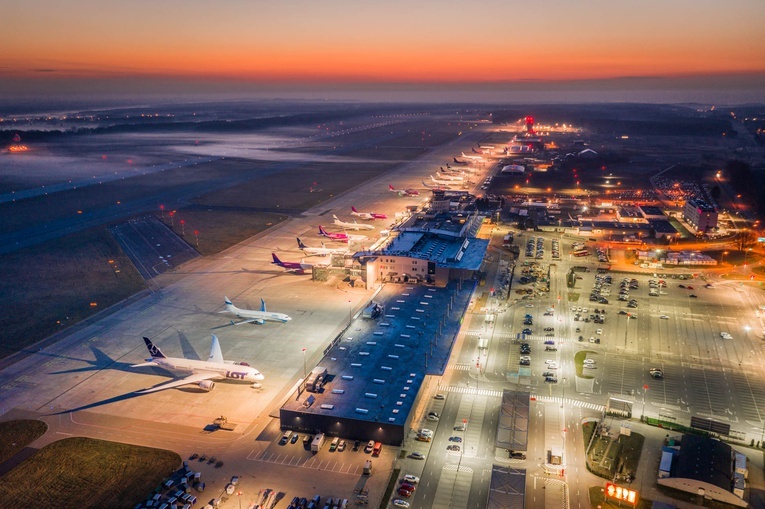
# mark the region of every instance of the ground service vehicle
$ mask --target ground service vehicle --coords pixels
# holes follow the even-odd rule
[[[323,445],[325,439],[325,435],[322,433],[320,433],[315,436],[314,437],[312,442],[311,443],[311,451],[314,453],[320,452],[319,451]]]
[[[364,465],[363,470],[363,474],[366,475],[371,475],[372,473],[372,469],[373,469],[371,460],[367,460]]]
[[[381,452],[382,446],[381,442],[375,442],[373,448],[373,456],[379,456]]]

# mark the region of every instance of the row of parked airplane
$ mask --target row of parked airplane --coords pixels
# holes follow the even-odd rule
[[[226,379],[253,383],[255,387],[265,378],[258,370],[243,362],[224,361],[218,338],[213,333],[210,354],[206,361],[192,359],[167,357],[148,337],[144,338],[150,357],[143,363],[135,364],[130,367],[137,368],[150,366],[164,369],[174,374],[187,375],[181,378],[139,391],[139,395],[186,385],[196,384],[201,390],[210,391],[214,388],[214,380]],[[267,321],[286,323],[292,319],[289,315],[282,313],[269,312],[263,299],[259,310],[242,309],[235,306],[228,297],[224,297],[225,309],[219,312],[232,314],[243,320],[238,321],[230,320],[231,325],[239,325],[248,323],[263,324]]]
[[[131,365],[135,368],[151,366],[163,368],[168,371],[186,376],[137,392],[144,394],[182,386],[195,384],[204,391],[210,391],[214,388],[216,380],[230,380],[252,383],[254,387],[259,387],[259,382],[265,378],[258,370],[244,362],[224,361],[218,337],[213,333],[210,354],[206,361],[192,359],[167,357],[149,338],[143,337],[150,356],[144,363]],[[230,320],[230,324],[236,326],[249,323],[260,324],[270,321],[285,323],[291,320],[291,316],[281,313],[269,312],[263,299],[259,310],[238,309],[228,297],[224,297],[225,309],[220,313],[229,313],[242,320],[237,321]],[[447,164],[447,169],[436,173],[439,179],[429,176],[433,184],[422,182],[425,187],[431,189],[448,189],[454,185],[460,185],[465,179]],[[311,269],[313,265],[302,262],[281,261],[272,251],[272,263],[291,272],[302,274]],[[297,237],[298,247],[307,255],[325,255],[347,252],[346,248],[328,248],[322,243],[321,247],[308,247]],[[332,233],[319,226],[319,235],[334,241],[351,242],[367,240],[367,236],[344,233]],[[347,230],[374,230],[374,225],[341,221],[333,214],[333,224]],[[377,220],[388,219],[385,214],[370,212],[359,212],[355,207],[351,207],[351,215],[364,220]],[[417,189],[396,189],[389,184],[389,191],[408,197],[420,196]],[[469,156],[462,152],[463,159],[482,160],[481,156]],[[467,165],[468,163],[454,158],[454,164]],[[473,148],[474,153],[481,154]]]

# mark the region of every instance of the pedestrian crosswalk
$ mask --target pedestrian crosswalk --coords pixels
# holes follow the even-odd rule
[[[458,386],[450,385],[448,386],[439,386],[439,391],[457,393],[478,395],[482,396],[497,397],[501,397],[503,392],[498,390],[482,389],[478,389],[475,387]]]
[[[569,342],[573,342],[572,338],[564,337],[537,335],[531,334],[532,335],[527,335],[519,333],[507,332],[494,332],[468,331],[464,336],[475,336],[490,337],[494,339],[499,338],[507,338],[525,341],[533,341],[537,342],[546,341],[553,341],[557,343]]]
[[[468,371],[471,369],[471,365],[469,364],[451,363],[447,365],[447,369],[453,370]]]
[[[539,402],[563,404],[568,407],[573,406],[594,410],[600,412],[604,412],[605,406],[589,402],[567,398],[533,395],[532,398]]]

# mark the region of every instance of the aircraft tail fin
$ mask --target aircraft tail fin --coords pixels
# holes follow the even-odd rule
[[[325,229],[320,225],[318,227],[320,237],[321,236],[328,236],[328,235]]]
[[[261,307],[260,311],[265,312],[266,312],[266,304],[263,298],[261,298]]]
[[[232,302],[228,297],[224,296],[224,301],[226,309],[220,312],[226,312],[226,311],[230,312],[234,312],[238,309],[234,306]]]
[[[272,263],[277,265],[282,266],[282,262],[281,261],[277,256],[276,254],[272,252],[272,256],[273,260]]]
[[[152,358],[164,358],[166,357],[156,345],[155,346],[149,338],[143,337],[149,352]]]
[[[218,338],[215,334],[212,334],[212,338],[210,355],[207,362],[211,362],[223,364],[224,362],[221,349]]]
[[[351,208],[352,212],[358,213],[357,212],[359,211],[354,207],[356,206],[352,206]]]
[[[299,248],[301,249],[305,249],[306,247],[299,238],[296,238],[298,245]]]

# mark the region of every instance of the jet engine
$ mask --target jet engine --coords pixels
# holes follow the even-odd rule
[[[215,384],[214,382],[207,380],[203,380],[198,384],[201,389],[207,392],[211,391],[214,388]]]

